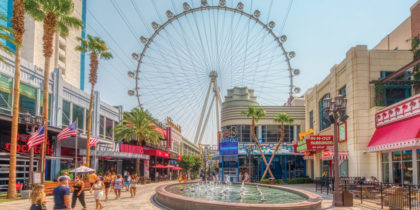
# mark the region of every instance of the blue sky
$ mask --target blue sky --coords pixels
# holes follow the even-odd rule
[[[327,75],[334,64],[340,63],[349,49],[357,45],[367,45],[369,49],[374,47],[377,43],[410,15],[409,9],[416,2],[412,0],[354,0],[350,1],[338,0],[320,0],[316,1],[302,0],[242,0],[245,6],[244,11],[249,12],[259,9],[261,13],[260,21],[274,20],[276,24],[274,31],[277,35],[284,34],[288,36],[285,46],[288,51],[296,51],[296,56],[292,61],[292,66],[301,70],[301,75],[295,78],[295,85],[302,89],[301,95],[309,88],[318,83]],[[101,93],[101,98],[112,105],[123,105],[126,111],[138,105],[136,98],[127,96],[127,90],[134,89],[135,84],[133,79],[128,78],[127,71],[136,69],[136,63],[130,58],[131,52],[139,52],[144,48],[138,38],[142,35],[149,38],[153,30],[150,22],[155,21],[159,24],[166,20],[165,11],[169,9],[175,13],[182,11],[182,1],[176,0],[119,0],[89,0],[87,4],[88,9],[87,18],[88,25],[87,30],[88,34],[99,36],[105,40],[114,55],[114,59],[110,61],[100,61],[98,83],[96,87]],[[189,103],[198,105],[202,103],[205,90],[208,84],[206,78],[197,77],[197,88],[188,93],[188,87],[173,87],[178,85],[161,86],[168,91],[162,94],[169,95],[179,89],[185,89],[175,97],[184,96],[190,94],[200,95]],[[148,102],[147,93],[145,89],[145,103],[155,107],[159,106],[159,111],[154,111],[153,115],[177,115],[189,105],[180,103],[178,104],[183,108],[179,109],[173,105],[165,105],[165,103],[177,103],[171,96],[155,103]],[[214,119],[205,133],[208,138],[204,142],[210,142],[214,137]],[[178,122],[191,131],[196,121],[192,119],[190,123]],[[184,0],[194,7],[199,7],[200,0]],[[155,48],[159,50],[159,44],[169,46],[170,42],[156,40]],[[175,32],[169,30],[166,38],[170,41]],[[227,1],[227,6],[236,6],[238,1]],[[198,112],[192,108],[194,113],[187,113],[192,117],[197,118]],[[186,77],[178,74],[179,78],[174,79],[181,82]],[[86,77],[87,77],[89,61],[86,61]],[[208,0],[210,4],[215,5],[217,1]],[[175,59],[188,59],[175,55]],[[156,75],[165,75],[157,70]],[[90,88],[90,84],[86,84],[86,91]],[[165,62],[160,62],[154,65],[161,65]],[[230,88],[226,82],[225,88]],[[221,73],[226,70],[220,68]],[[175,31],[177,25],[173,25]],[[265,94],[265,88],[261,95]],[[222,89],[221,95],[225,94]],[[288,10],[290,15],[286,16]],[[181,118],[178,120],[187,121]],[[283,78],[274,78],[279,80]],[[201,47],[197,46],[197,50]]]

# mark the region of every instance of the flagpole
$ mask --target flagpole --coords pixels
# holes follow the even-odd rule
[[[97,170],[96,165],[97,167],[97,159],[96,161],[97,157],[97,142],[95,145],[95,151],[94,164],[94,169]]]
[[[77,132],[76,131],[75,144],[75,176],[77,176],[77,164],[78,158],[77,158],[78,142],[78,132],[79,134],[78,129],[78,117],[76,117],[76,128],[75,128]]]

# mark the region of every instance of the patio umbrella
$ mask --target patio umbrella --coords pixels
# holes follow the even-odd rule
[[[94,173],[95,171],[94,169],[86,167],[87,166],[81,166],[77,168],[70,171],[70,173],[85,174]]]
[[[176,166],[171,169],[175,170],[182,170],[182,168],[177,166]]]
[[[164,168],[166,167],[160,164],[158,164],[151,167],[154,168]]]
[[[172,165],[167,165],[163,167],[166,168],[173,169],[175,167]]]

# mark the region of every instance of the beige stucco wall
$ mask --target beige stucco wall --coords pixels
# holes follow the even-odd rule
[[[367,153],[366,149],[374,130],[374,114],[379,107],[375,107],[374,100],[374,87],[369,82],[380,78],[380,71],[394,71],[406,64],[412,60],[411,52],[403,51],[368,50],[366,46],[360,45],[350,49],[346,54],[346,58],[339,64],[333,66],[329,74],[321,83],[316,85],[305,93],[305,121],[306,128],[309,128],[309,113],[313,110],[314,128],[315,134],[326,135],[333,135],[333,130],[332,126],[321,131],[319,125],[319,102],[325,94],[330,93],[332,98],[338,95],[339,90],[345,86],[347,98],[347,114],[349,117],[347,121],[347,142],[340,143],[339,150],[347,150],[349,153],[349,176],[377,176],[380,174],[378,168],[378,161],[376,153]],[[315,166],[314,172],[316,177],[321,176],[321,168],[320,164],[321,152],[317,152],[314,162]]]
[[[376,50],[396,50],[394,49],[403,50],[407,50],[411,49],[411,36],[412,38],[411,30],[411,26],[412,26],[410,17],[409,17],[403,22],[389,34],[382,39],[373,49]]]
[[[76,46],[80,45],[80,42],[76,38],[81,36],[81,30],[70,29],[69,34],[66,38],[62,37],[58,34],[54,37],[53,50],[54,50],[50,65],[50,73],[56,68],[61,68],[63,71],[63,76],[65,81],[78,88],[80,87],[80,52],[74,50]],[[43,26],[42,22],[36,22],[29,16],[25,14],[25,30],[22,49],[22,57],[26,60],[32,63],[43,70],[45,61],[43,51]],[[74,4],[74,10],[72,15],[81,19],[82,17],[82,0],[73,0]],[[61,56],[62,61],[59,60]]]

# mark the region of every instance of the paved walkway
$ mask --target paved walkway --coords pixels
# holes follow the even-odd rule
[[[155,188],[160,185],[172,183],[177,183],[177,181],[168,181],[164,182],[154,183],[143,185],[138,185],[137,189],[137,193],[135,198],[130,198],[130,193],[125,191],[121,193],[121,200],[115,200],[115,194],[112,192],[110,192],[108,201],[102,201],[104,206],[104,210],[111,210],[118,209],[129,210],[133,209],[140,210],[158,210],[162,208],[159,208],[150,200],[155,193]],[[29,209],[31,204],[29,200],[19,200],[15,201],[0,203],[0,209],[9,210],[22,210]],[[85,197],[87,204],[87,209],[95,209],[95,201],[93,196],[89,192],[85,192]],[[47,200],[47,209],[52,210],[53,208],[53,197],[48,195]],[[78,200],[75,209],[78,210],[82,209],[82,207]]]

